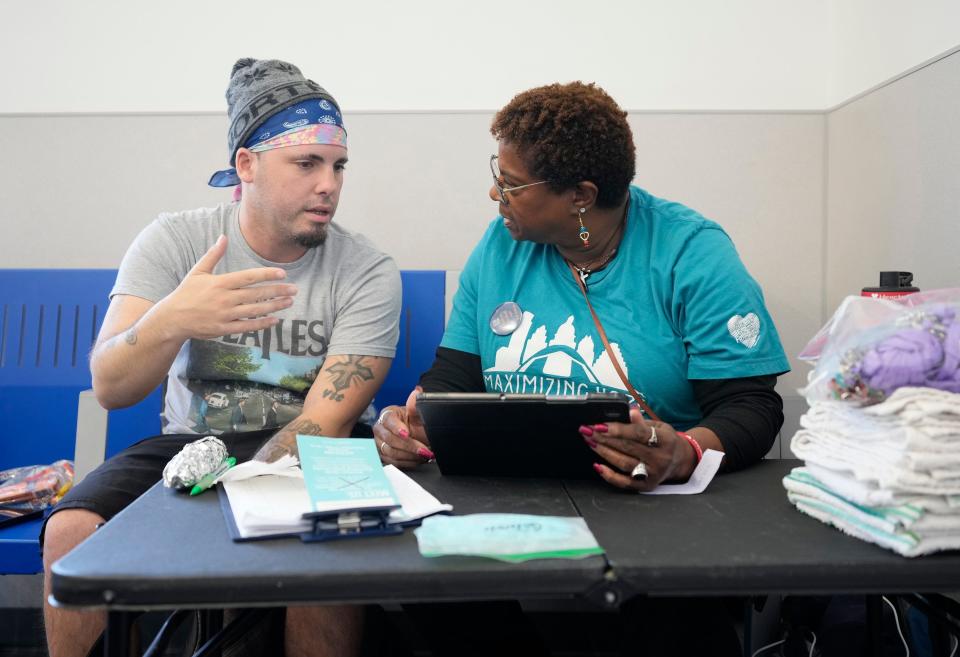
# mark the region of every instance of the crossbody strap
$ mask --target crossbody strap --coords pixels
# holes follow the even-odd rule
[[[614,354],[602,325],[589,300],[585,284],[572,264],[567,263],[582,293],[609,358],[616,371],[626,388],[642,410],[646,413],[649,418],[655,421],[660,421],[660,419],[644,400],[640,394],[628,380],[619,363],[618,359]]]

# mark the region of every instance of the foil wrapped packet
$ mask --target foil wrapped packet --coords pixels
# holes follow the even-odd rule
[[[163,479],[165,487],[172,487],[179,490],[190,488],[207,474],[215,471],[224,461],[228,457],[227,449],[223,441],[214,436],[207,436],[188,444],[168,462],[163,471]]]

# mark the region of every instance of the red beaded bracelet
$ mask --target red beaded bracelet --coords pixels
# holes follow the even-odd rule
[[[695,452],[696,457],[696,461],[695,465],[699,464],[703,456],[703,452],[702,448],[696,440],[688,434],[683,432],[676,432],[677,435],[685,439],[693,448]]]

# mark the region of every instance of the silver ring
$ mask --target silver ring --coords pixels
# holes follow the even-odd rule
[[[386,450],[387,445],[385,441],[381,441],[379,445],[379,450],[382,455],[386,455],[385,448]]]
[[[394,409],[387,408],[383,410],[376,421],[376,424],[383,425],[384,417],[389,413],[394,412]]]
[[[647,441],[647,445],[652,448],[659,446],[659,440],[657,436],[656,428],[654,425],[650,425],[651,435]]]
[[[648,474],[646,465],[642,462],[638,462],[631,472],[631,477],[636,481],[643,481],[647,478]]]

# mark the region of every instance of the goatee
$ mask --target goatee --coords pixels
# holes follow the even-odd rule
[[[318,225],[313,232],[305,234],[297,234],[294,239],[295,243],[302,247],[309,249],[315,248],[323,244],[327,237],[327,225]]]

